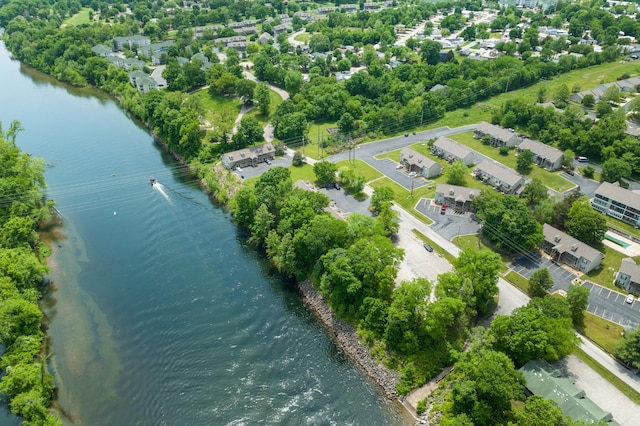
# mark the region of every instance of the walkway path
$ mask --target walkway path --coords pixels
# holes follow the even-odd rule
[[[266,142],[272,142],[274,139],[274,129],[271,123],[269,123],[265,126],[263,136]],[[279,94],[284,101],[290,98],[289,94],[284,90],[271,84],[267,83],[270,89]],[[243,68],[243,75],[248,79],[257,83],[261,82],[254,75],[247,70]],[[243,66],[251,65],[251,63],[242,63]]]

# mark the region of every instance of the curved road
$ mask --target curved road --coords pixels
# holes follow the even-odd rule
[[[280,95],[283,101],[290,99],[289,93],[284,90],[269,83],[266,83],[270,89]],[[264,129],[264,134],[263,134],[265,141],[270,142],[274,139],[273,133],[274,131],[273,127],[270,122]],[[261,82],[251,73],[247,70],[243,68],[243,75],[248,79],[257,83]],[[250,63],[243,63],[244,66],[248,64],[253,65]]]

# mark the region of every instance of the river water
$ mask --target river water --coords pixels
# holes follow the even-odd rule
[[[336,348],[327,333],[302,304],[292,285],[272,273],[256,252],[240,237],[227,212],[213,205],[184,169],[156,146],[147,132],[133,121],[111,100],[97,93],[68,88],[11,60],[4,46],[0,45],[0,120],[6,130],[12,120],[19,120],[25,129],[16,140],[24,151],[45,159],[48,196],[54,199],[65,223],[50,260],[53,293],[45,305],[50,318],[51,366],[59,389],[58,406],[68,425],[242,425],[247,424],[372,425],[407,424],[405,414],[382,397],[378,389]],[[0,425],[19,424],[4,408],[0,412]],[[150,175],[156,176],[159,185],[149,185]]]

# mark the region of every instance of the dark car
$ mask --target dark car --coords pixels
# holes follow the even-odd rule
[[[336,190],[340,190],[341,188],[341,187],[338,183],[334,183],[333,186]]]
[[[425,243],[423,245],[425,249],[429,252],[433,252],[433,249],[429,244]]]
[[[409,133],[405,133],[404,136],[404,137],[408,137],[409,135]]]

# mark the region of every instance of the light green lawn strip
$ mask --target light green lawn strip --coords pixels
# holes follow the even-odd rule
[[[436,252],[445,258],[449,263],[453,263],[456,259],[455,257],[448,252],[435,242],[422,233],[416,229],[412,229],[413,233],[424,242],[428,243],[434,250]]]
[[[299,180],[307,181],[313,183],[317,180],[312,166],[305,163],[301,166],[289,166],[288,168],[291,173],[291,179],[294,183]]]
[[[414,189],[412,197],[411,192],[407,190],[387,177],[386,176],[369,183],[372,188],[387,187],[392,189],[394,193],[394,201],[425,224],[430,224],[434,222],[414,208],[420,198],[430,198],[426,193],[431,192],[433,195],[434,190],[430,189],[425,186],[418,189]]]
[[[632,401],[636,404],[640,405],[640,394],[596,361],[579,348],[575,348],[573,352],[574,354],[599,374],[606,380],[612,384]]]
[[[478,152],[515,170],[517,166],[517,157],[514,155],[516,150],[511,150],[507,156],[500,155],[499,150],[494,147],[485,145],[479,140],[474,138],[472,132],[465,132],[456,134],[450,136],[450,138],[457,141]],[[563,192],[576,186],[573,183],[559,176],[560,171],[554,172],[550,172],[540,167],[534,165],[531,170],[528,176],[530,178],[535,178],[539,180],[548,187],[558,192]]]
[[[89,13],[91,9],[87,7],[83,8],[77,13],[67,19],[62,23],[62,27],[69,25],[73,26],[77,26],[85,24],[89,24],[91,22],[89,18]]]
[[[352,171],[357,175],[362,176],[366,179],[366,182],[370,182],[376,179],[383,177],[384,175],[375,169],[365,162],[361,160],[356,160],[355,163],[348,160],[344,160],[336,163],[338,170],[345,169],[345,168]]]
[[[526,294],[528,294],[529,288],[529,280],[523,276],[514,271],[509,271],[504,278],[509,282],[517,287],[521,290]]]
[[[620,267],[622,259],[628,257],[628,256],[613,249],[607,246],[603,246],[603,252],[605,256],[599,269],[593,270],[581,277],[582,280],[587,280],[617,291],[624,291],[614,285],[614,274]],[[640,256],[632,258],[637,262],[640,260]]]

